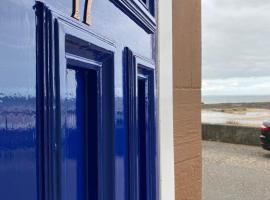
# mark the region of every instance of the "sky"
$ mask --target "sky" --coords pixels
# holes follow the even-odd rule
[[[270,6],[270,0],[202,0],[202,61],[203,95],[270,95]]]

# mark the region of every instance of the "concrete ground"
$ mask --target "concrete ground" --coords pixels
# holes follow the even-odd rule
[[[270,152],[266,151],[259,147],[229,144],[214,142],[209,142],[203,141],[203,199],[206,200],[270,200]]]

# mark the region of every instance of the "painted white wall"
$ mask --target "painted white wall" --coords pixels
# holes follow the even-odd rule
[[[173,133],[173,78],[172,74],[173,70],[173,64],[172,25],[172,0],[159,0],[158,11],[158,33],[159,31],[158,45],[159,49],[158,50],[158,78],[159,112],[159,142],[160,150],[159,148],[160,164],[160,194],[161,200],[175,200],[175,189],[174,166],[174,156]]]

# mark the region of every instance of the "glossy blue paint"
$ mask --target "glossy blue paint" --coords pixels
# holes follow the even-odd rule
[[[142,200],[140,199],[152,200],[159,199],[158,187],[158,148],[157,143],[158,143],[156,131],[156,107],[155,100],[156,96],[155,69],[155,65],[152,61],[132,52],[129,48],[125,48],[126,62],[126,79],[127,83],[126,88],[126,92],[128,107],[126,115],[128,120],[129,140],[129,162],[130,170],[129,174],[130,190],[130,195],[129,199],[134,200]]]
[[[61,150],[62,160],[62,169],[61,167],[62,175],[61,180],[62,186],[62,199],[73,200],[79,199],[77,200],[85,199],[85,191],[86,187],[84,185],[86,175],[85,170],[86,164],[85,160],[86,154],[85,134],[85,109],[86,87],[85,73],[83,70],[73,69],[67,69],[66,76],[66,97],[67,98],[63,99],[62,106],[66,109],[66,113],[62,117],[65,122],[65,129],[63,132],[61,139],[61,144],[62,152]]]
[[[135,22],[143,28],[149,33],[155,33],[156,29],[156,20],[155,18],[156,4],[154,0],[132,0],[134,1],[126,0],[110,0],[124,12],[133,19],[134,19],[134,23]]]
[[[1,16],[0,19],[0,101],[0,189],[1,199],[9,200],[20,199],[26,199],[33,200],[37,199],[36,141],[36,96],[35,89],[36,77],[35,68],[36,64],[35,53],[35,14],[32,8],[32,4],[23,4],[15,1],[4,0],[0,3],[6,5],[0,7]]]
[[[0,193],[5,200],[26,199],[52,200],[67,199],[106,199],[112,200],[137,199],[132,195],[137,195],[134,187],[137,182],[132,164],[136,155],[137,150],[132,149],[132,137],[136,135],[137,126],[136,109],[132,115],[131,110],[136,107],[136,98],[130,97],[126,87],[131,80],[135,81],[128,90],[133,90],[136,97],[137,88],[136,83],[138,73],[151,78],[147,80],[151,93],[148,100],[152,102],[149,108],[149,121],[155,122],[155,53],[155,24],[148,31],[144,21],[140,22],[140,17],[108,0],[93,1],[92,14],[93,26],[88,26],[70,17],[72,13],[72,0],[45,0],[37,2],[30,0],[3,0],[3,5],[0,9],[1,13],[0,24],[1,29],[0,36],[0,119],[1,124],[0,135]],[[150,123],[152,128],[148,135],[153,143],[148,155],[150,160],[151,175],[147,184],[152,187],[150,199],[158,199],[157,172],[156,134],[155,123]],[[90,84],[97,87],[99,92],[94,99],[89,98],[88,94],[95,90],[85,87]],[[146,66],[147,70],[140,72],[134,67],[134,63]],[[93,115],[88,115],[84,110],[97,108]],[[125,47],[130,49],[131,59],[127,59]],[[88,122],[97,120],[96,126],[88,126]],[[80,1],[80,10],[84,11],[84,1]],[[135,130],[131,130],[130,123],[134,119]],[[126,74],[130,69],[135,70],[130,76]],[[94,82],[89,83],[90,73]],[[152,14],[142,13],[146,16]]]

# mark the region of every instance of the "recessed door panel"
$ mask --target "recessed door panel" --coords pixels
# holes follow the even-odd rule
[[[66,127],[64,132],[62,136],[62,157],[63,161],[62,166],[62,184],[63,190],[62,195],[63,199],[74,200],[79,199],[84,199],[84,195],[85,162],[84,158],[85,156],[85,146],[84,142],[85,138],[85,127],[84,104],[85,99],[84,84],[85,80],[84,80],[82,72],[68,69],[67,72],[67,92],[65,102],[67,110],[65,118]]]
[[[156,163],[155,159],[156,155],[156,142],[155,121],[155,117],[154,108],[155,104],[154,97],[154,92],[153,71],[139,65],[137,72],[137,114],[136,112],[137,120],[137,134],[136,132],[137,142],[136,147],[138,155],[138,178],[137,185],[138,183],[137,195],[139,200],[156,200]]]
[[[128,116],[128,132],[130,140],[129,141],[129,158],[130,182],[129,195],[131,200],[154,200],[158,199],[158,184],[157,180],[158,175],[157,164],[157,136],[156,131],[155,92],[155,69],[153,63],[141,56],[134,54],[130,49],[126,48],[125,50],[126,60],[126,82],[127,86]]]
[[[89,199],[85,197],[91,197],[91,199],[97,199],[97,190],[98,158],[97,154],[98,134],[98,127],[97,123],[98,115],[98,109],[97,100],[98,102],[97,73],[95,70],[91,70],[81,69],[77,67],[69,67],[66,71],[66,97],[63,105],[66,109],[65,115],[61,117],[65,119],[65,128],[62,134],[62,200],[80,200]]]
[[[68,34],[65,38],[65,60],[62,64],[59,73],[60,81],[60,85],[59,92],[61,95],[60,101],[62,126],[61,130],[61,164],[60,162],[61,179],[60,183],[61,187],[61,196],[62,200],[103,200],[110,199],[113,192],[113,161],[112,157],[113,151],[113,109],[113,54],[109,51],[93,44],[89,45],[86,41]]]
[[[138,168],[139,174],[139,199],[142,200],[147,200],[147,194],[148,196],[147,189],[148,185],[147,178],[148,175],[147,164],[148,151],[147,151],[149,132],[147,129],[148,120],[147,116],[148,114],[147,110],[148,106],[147,97],[148,94],[147,89],[147,80],[139,77],[138,82],[138,156],[139,170]]]

